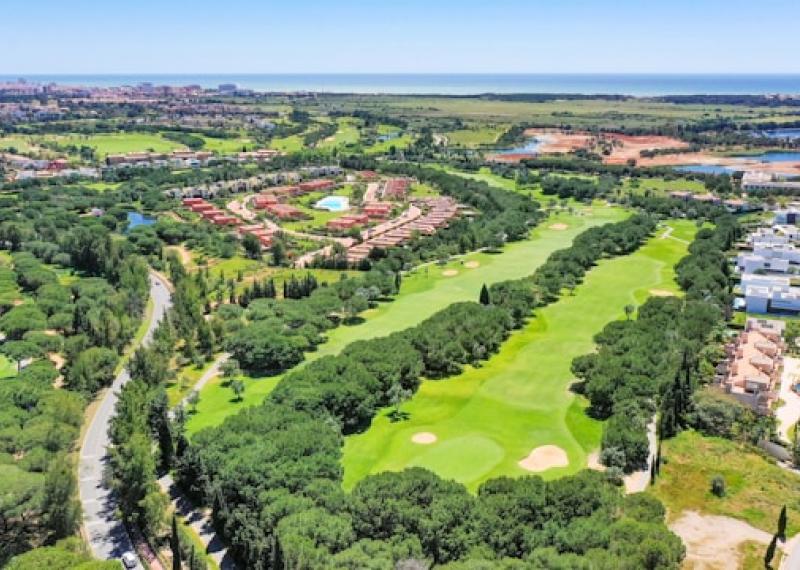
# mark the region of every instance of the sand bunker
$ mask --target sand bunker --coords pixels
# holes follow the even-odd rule
[[[587,468],[598,471],[605,471],[606,467],[600,462],[600,453],[598,449],[588,455],[587,462]]]
[[[528,471],[535,472],[539,472],[558,467],[565,467],[569,465],[569,461],[566,453],[562,448],[552,445],[546,445],[534,449],[527,457],[518,462],[519,466]]]
[[[450,277],[458,275],[458,271],[453,269],[450,269],[442,271],[442,275],[446,277]]]
[[[567,225],[563,223],[556,223],[551,225],[550,224],[549,229],[550,229],[558,231],[562,231],[568,229]]]
[[[435,434],[428,432],[418,432],[412,436],[411,441],[416,444],[425,445],[429,445],[434,443],[437,441],[437,437]]]
[[[467,268],[473,269],[479,267],[480,263],[477,261],[468,261],[463,265]]]
[[[659,289],[653,289],[649,290],[649,292],[652,296],[661,297],[667,297],[674,296],[676,295],[672,292],[667,290]]]

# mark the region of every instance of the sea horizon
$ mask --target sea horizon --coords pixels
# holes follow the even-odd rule
[[[95,87],[109,87],[147,83],[176,86],[197,84],[205,88],[214,88],[223,83],[234,83],[241,88],[261,92],[298,92],[462,96],[488,94],[552,94],[619,95],[646,97],[677,95],[800,95],[800,73],[774,74],[741,73],[737,74],[679,73],[650,74],[638,73],[499,73],[495,74],[479,73],[201,73],[63,74],[16,74],[0,73],[0,82],[11,82],[21,79],[34,83]]]

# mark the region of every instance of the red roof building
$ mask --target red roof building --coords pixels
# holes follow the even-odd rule
[[[300,190],[304,193],[318,191],[326,190],[334,187],[335,183],[332,180],[318,179],[316,180],[301,182],[299,185]]]
[[[300,210],[290,205],[282,204],[270,204],[264,207],[270,213],[281,219],[299,219],[304,217],[304,213]]]
[[[254,208],[259,209],[265,209],[270,205],[277,204],[278,200],[277,196],[270,194],[256,196],[253,200],[253,204]]]

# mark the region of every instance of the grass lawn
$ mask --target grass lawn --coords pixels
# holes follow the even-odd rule
[[[778,466],[750,448],[725,439],[705,437],[695,432],[685,432],[676,437],[663,443],[662,456],[667,460],[662,467],[660,476],[650,491],[666,505],[670,521],[676,519],[686,510],[692,510],[707,514],[728,516],[745,521],[755,527],[770,533],[774,533],[782,505],[787,505],[788,517],[787,535],[791,536],[800,531],[800,477]],[[723,476],[726,484],[726,495],[720,499],[710,493],[711,479],[717,475]]]
[[[301,151],[304,148],[303,135],[291,135],[291,136],[280,138],[275,138],[270,141],[269,148],[288,153]]]
[[[672,266],[686,254],[686,243],[661,238],[659,232],[636,252],[628,256],[600,261],[574,293],[540,310],[527,326],[512,335],[497,354],[479,368],[468,368],[458,377],[440,381],[424,381],[418,393],[401,408],[410,415],[410,420],[392,423],[383,410],[366,432],[347,438],[344,450],[344,488],[350,488],[367,474],[416,466],[427,467],[447,479],[454,479],[474,490],[486,479],[501,476],[519,476],[527,474],[517,463],[537,447],[550,444],[566,450],[570,466],[544,471],[543,476],[553,479],[586,468],[588,454],[599,447],[602,425],[583,414],[584,403],[567,389],[573,378],[569,368],[573,358],[593,350],[593,337],[608,322],[622,317],[625,304],[643,302],[654,288],[677,291]],[[410,439],[417,432],[432,432],[439,440],[431,445],[415,445]]]
[[[113,190],[119,187],[121,183],[97,182],[90,183],[83,183],[82,186],[99,192],[103,192],[107,190]]]
[[[483,145],[492,145],[496,143],[498,139],[507,129],[503,126],[474,126],[476,127],[457,130],[444,133],[448,140],[449,145],[453,146],[471,148],[476,148]]]
[[[308,362],[329,354],[337,354],[346,346],[354,341],[380,337],[414,326],[434,313],[455,302],[477,299],[482,284],[522,277],[530,274],[554,251],[568,246],[577,235],[588,227],[622,219],[627,215],[623,209],[594,208],[591,216],[562,214],[552,217],[533,232],[531,239],[508,245],[501,254],[474,253],[443,266],[431,265],[417,270],[403,279],[400,294],[393,301],[383,304],[362,314],[365,320],[362,324],[340,327],[328,332],[328,340],[315,351],[306,355]],[[245,379],[247,386],[243,403],[233,403],[230,389],[226,388],[219,379],[209,383],[201,392],[201,400],[197,414],[191,417],[187,425],[188,432],[193,433],[204,427],[218,424],[245,405],[258,405],[277,383],[278,377],[264,380]],[[313,270],[319,281],[338,279],[340,271]],[[567,223],[567,230],[554,230],[547,227],[555,223]],[[456,270],[458,275],[447,277],[442,274],[447,270]],[[467,268],[466,262],[479,262],[479,267]],[[299,276],[306,270],[295,270]]]
[[[219,138],[197,135],[201,137],[204,141],[204,145],[203,149],[221,154],[232,154],[240,152],[246,147],[249,150],[253,150],[255,147],[253,140],[249,138]]]
[[[275,387],[281,377],[277,376],[261,378],[256,378],[245,376],[240,377],[246,386],[242,401],[237,401],[233,392],[229,386],[229,379],[217,376],[206,384],[204,388],[200,393],[200,400],[197,406],[196,412],[190,411],[188,415],[187,428],[187,433],[191,435],[204,428],[221,424],[224,419],[245,407],[260,404]]]
[[[63,145],[88,146],[94,148],[98,158],[102,158],[109,154],[123,154],[134,152],[146,151],[151,149],[156,152],[168,152],[185,147],[181,144],[164,138],[159,134],[120,132],[121,133],[85,135],[74,134],[70,135],[48,135],[43,139]]]
[[[440,194],[431,186],[426,184],[416,183],[412,183],[410,190],[410,196],[418,198],[427,197],[434,197]]]
[[[12,362],[4,355],[0,355],[0,379],[5,378],[15,377],[17,374],[17,369],[16,364]]]
[[[637,186],[632,185],[633,179],[628,178],[624,180],[623,187],[623,192],[632,192],[636,194],[643,194],[646,190],[650,190],[651,194],[658,196],[666,194],[673,191],[688,191],[701,194],[706,192],[705,186],[702,182],[695,180],[687,180],[681,179],[669,180],[662,178],[642,178],[636,179]]]

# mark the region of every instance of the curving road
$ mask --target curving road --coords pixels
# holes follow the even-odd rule
[[[117,515],[117,506],[116,499],[104,481],[104,473],[108,460],[106,449],[109,444],[108,430],[110,421],[114,413],[119,391],[130,378],[127,370],[123,369],[114,380],[110,388],[106,392],[89,425],[82,444],[79,461],[79,490],[83,513],[83,527],[92,554],[97,558],[104,560],[119,559],[124,552],[134,552],[134,547],[125,527]],[[150,295],[154,303],[153,311],[142,341],[144,346],[150,342],[155,330],[171,304],[171,298],[167,281],[162,277],[150,272]]]

